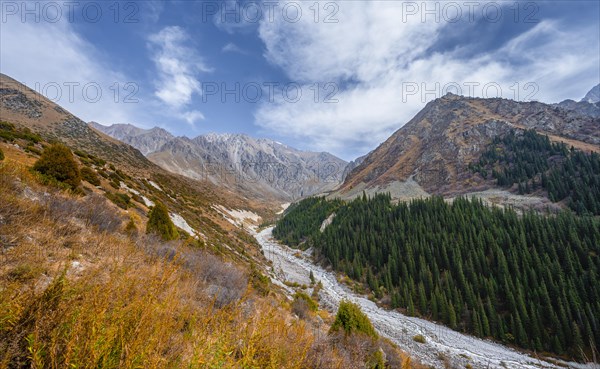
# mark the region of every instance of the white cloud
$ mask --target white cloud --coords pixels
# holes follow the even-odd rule
[[[245,2],[236,0],[224,0],[207,4],[205,9],[216,10],[213,17],[213,24],[220,29],[232,34],[238,31],[243,31],[258,25],[261,18],[265,16],[265,6],[260,2],[249,1]]]
[[[226,53],[228,52],[232,53],[247,54],[247,52],[235,44],[230,42],[231,43],[228,43],[224,46],[223,47],[221,51]]]
[[[188,112],[181,113],[180,116],[182,118],[189,124],[193,126],[197,120],[204,120],[205,118],[204,114],[199,111],[186,111]]]
[[[461,59],[459,52],[431,53],[430,48],[438,42],[440,34],[453,27],[461,27],[460,23],[454,24],[431,21],[423,22],[420,16],[406,17],[406,9],[402,2],[339,2],[338,23],[314,22],[308,3],[303,10],[304,17],[297,23],[288,22],[282,18],[261,22],[259,34],[266,47],[265,57],[272,63],[282,68],[291,79],[303,85],[303,98],[294,104],[280,98],[274,103],[263,103],[255,114],[256,122],[268,131],[305,141],[308,148],[331,151],[346,157],[372,149],[410,119],[430,100],[443,94],[448,83],[456,83],[461,87],[463,95],[468,95],[468,83],[481,83],[473,88],[471,95],[486,97],[496,96],[494,84],[501,86],[503,97],[523,100],[533,91],[533,85],[540,88],[532,98],[548,102],[557,102],[566,98],[578,98],[596,83],[599,60],[597,30],[573,28],[567,31],[555,22],[543,21],[498,49],[466,60]],[[331,104],[323,103],[323,89],[318,103],[313,102],[314,83],[321,85],[334,81],[341,89],[334,95],[340,102]],[[417,94],[408,94],[407,88],[417,85]],[[535,83],[526,89],[527,82]],[[437,91],[426,93],[424,89]]]
[[[112,68],[110,64],[94,46],[79,35],[68,21],[63,9],[64,16],[55,23],[46,22],[43,18],[38,22],[21,22],[21,14],[9,15],[2,21],[0,36],[0,60],[1,72],[6,74],[46,95],[54,101],[82,119],[108,123],[121,122],[139,122],[146,116],[139,103],[124,103],[124,98],[135,86],[127,91],[123,90],[124,86],[132,80],[121,72]],[[131,99],[141,99],[141,94],[139,90]],[[114,86],[119,86],[120,94],[116,95]]]
[[[193,94],[201,94],[201,85],[196,76],[199,72],[209,72],[212,70],[206,66],[195,50],[185,44],[190,40],[187,33],[181,28],[177,26],[164,27],[160,32],[153,34],[149,37],[149,43],[153,52],[153,59],[158,70],[158,79],[156,82],[157,89],[154,95],[172,108],[179,109],[191,102]]]

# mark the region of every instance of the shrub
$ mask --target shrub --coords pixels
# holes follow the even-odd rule
[[[307,304],[308,308],[315,313],[318,309],[318,304],[309,296],[306,293],[302,292],[296,292],[294,296],[294,300],[304,300]]]
[[[424,336],[419,334],[420,335],[415,335],[413,338],[414,341],[418,343],[426,343],[426,340]]]
[[[37,134],[32,133],[29,128],[17,129],[14,124],[8,122],[4,122],[0,121],[0,138],[11,142],[17,139],[22,139],[30,142],[31,143],[38,143],[41,141],[41,137]]]
[[[75,150],[74,153],[76,155],[81,158],[88,158],[88,154],[84,152],[79,150]]]
[[[15,128],[14,124],[10,123],[11,122],[0,121],[0,130],[10,131],[14,131],[15,129]]]
[[[127,194],[117,193],[113,193],[107,192],[105,196],[110,200],[116,205],[125,210],[129,207],[130,202],[130,198]]]
[[[310,309],[306,300],[302,299],[295,299],[292,303],[292,312],[296,315],[301,319],[305,320],[309,318],[310,316]]]
[[[125,228],[125,233],[130,235],[134,235],[137,234],[137,227],[133,218],[130,218],[130,219]]]
[[[9,280],[16,281],[25,281],[33,279],[40,275],[42,272],[40,266],[33,266],[27,263],[23,263],[18,265],[8,272],[7,276]]]
[[[175,226],[171,220],[169,216],[168,211],[165,205],[159,202],[156,202],[155,206],[150,210],[149,215],[149,219],[147,225],[147,234],[156,234],[166,241],[178,239],[179,235]]]
[[[386,367],[385,358],[385,354],[384,352],[381,348],[377,350],[372,354],[368,364],[368,367],[374,369],[385,369]]]
[[[83,220],[86,225],[96,227],[99,231],[113,233],[119,230],[123,221],[119,213],[107,205],[106,199],[99,195],[91,194],[81,200],[55,195],[44,196],[42,203],[47,207],[48,213],[55,221],[70,217],[74,217]]]
[[[25,151],[36,155],[41,155],[42,153],[42,151],[37,148],[31,143],[29,143],[24,149]]]
[[[141,204],[145,205],[145,201],[144,200],[139,194],[133,193],[132,192],[131,197],[132,199],[137,202]]]
[[[79,169],[72,153],[70,149],[64,145],[60,144],[55,144],[45,149],[39,160],[34,164],[33,169],[42,174],[58,181],[68,185],[72,188],[76,188],[80,183],[81,179]]]
[[[5,157],[3,152],[1,148],[0,150],[0,161],[4,160]]]
[[[359,306],[349,301],[345,300],[340,302],[340,305],[333,324],[330,329],[330,333],[338,332],[341,328],[347,336],[353,333],[362,333],[373,338],[377,338],[378,336],[369,319],[361,310]]]
[[[270,278],[261,273],[255,265],[251,263],[251,277],[250,282],[251,280],[252,285],[257,292],[263,296],[267,296],[270,292]],[[198,240],[198,242],[203,242],[202,240]]]
[[[100,186],[101,183],[99,178],[96,172],[92,169],[88,167],[83,167],[80,172],[81,176],[82,179],[95,186]]]
[[[104,166],[106,163],[106,161],[93,155],[89,154],[88,153],[88,158],[96,165],[100,167]]]
[[[310,317],[310,313],[318,311],[318,304],[313,300],[306,293],[302,292],[296,292],[294,296],[294,300],[292,304],[292,310],[298,317],[302,319],[306,319]]]

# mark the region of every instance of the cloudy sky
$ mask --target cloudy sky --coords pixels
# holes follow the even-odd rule
[[[349,160],[370,151],[418,112],[425,104],[449,91],[463,95],[557,102],[566,99],[580,100],[589,89],[600,82],[600,7],[598,1],[340,1],[110,1],[1,1],[0,71],[45,94],[86,121],[93,120],[103,124],[130,123],[143,127],[161,126],[178,135],[194,136],[209,132],[236,132],[274,139],[302,149],[328,151]]]

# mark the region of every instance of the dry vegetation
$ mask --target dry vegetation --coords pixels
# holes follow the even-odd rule
[[[375,342],[365,337],[327,335],[327,329],[308,314],[303,320],[293,316],[287,303],[271,293],[259,293],[253,284],[257,273],[185,241],[164,242],[135,230],[144,227],[140,215],[122,210],[99,194],[75,195],[67,191],[42,185],[28,167],[9,159],[0,163],[0,368],[181,368],[360,368],[375,367],[376,359],[384,355],[390,367],[410,368],[414,366],[398,350],[383,341]]]

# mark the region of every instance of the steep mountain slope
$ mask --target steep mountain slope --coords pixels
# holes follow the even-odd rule
[[[100,157],[110,157],[111,161],[126,166],[130,169],[141,173],[153,170],[156,166],[149,161],[137,150],[132,147],[93,130],[84,122],[75,116],[31,89],[4,74],[0,74],[0,115],[2,120],[26,127],[41,134],[45,139],[60,141],[76,149],[81,149]]]
[[[370,153],[369,153],[355,159],[348,163],[344,169],[342,178],[345,180],[349,173],[361,164],[364,160]]]
[[[453,195],[490,189],[495,187],[493,183],[468,170],[468,165],[478,158],[495,137],[503,136],[514,130],[532,129],[549,136],[551,140],[562,141],[584,151],[600,151],[600,119],[571,110],[536,102],[519,102],[503,99],[490,99],[470,98],[449,94],[430,103],[410,121],[365,158],[347,177],[338,194],[344,196],[364,189],[393,190],[400,194],[404,191],[419,196],[425,191],[430,194]]]
[[[209,134],[190,139],[186,137],[175,137],[160,128],[145,130],[129,125],[114,125],[107,127],[92,123],[93,127],[115,138],[132,145],[144,153],[151,161],[172,172],[196,179],[208,180],[215,184],[239,191],[250,197],[287,201],[332,189],[341,183],[346,162],[328,153],[304,152],[268,139],[258,139],[242,134]]]

